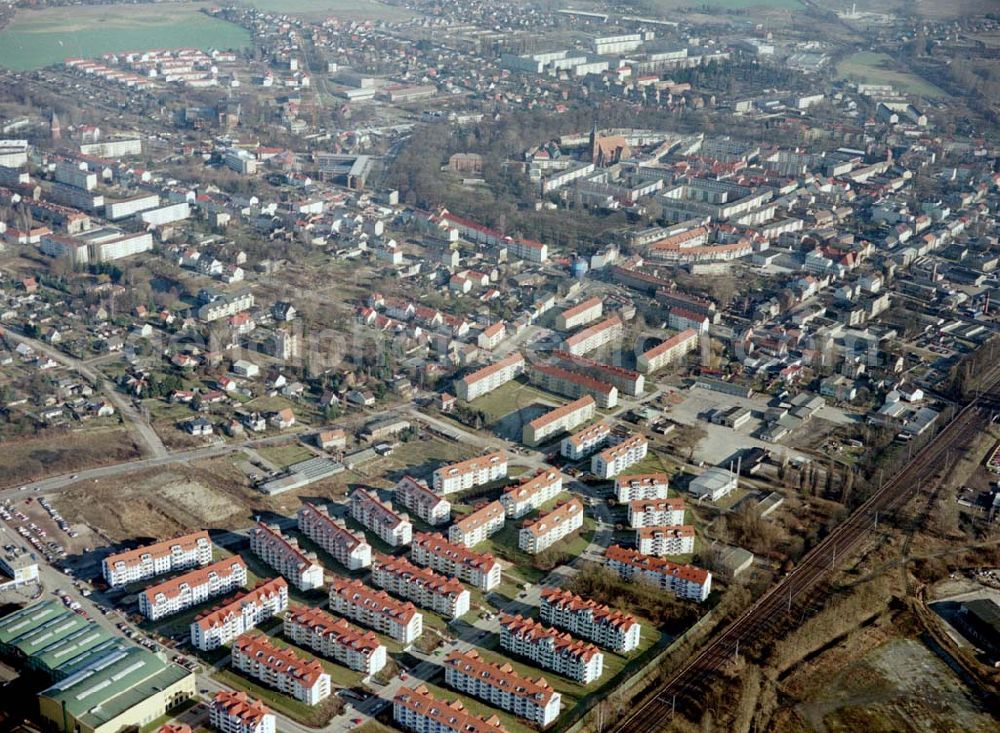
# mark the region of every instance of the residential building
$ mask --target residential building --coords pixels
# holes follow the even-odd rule
[[[698,344],[698,332],[694,329],[687,329],[667,339],[658,345],[644,352],[637,357],[637,368],[639,372],[650,374],[677,362],[687,354],[696,349]]]
[[[350,500],[351,516],[357,521],[374,532],[378,537],[391,546],[396,547],[409,544],[412,537],[412,526],[406,513],[397,513],[390,504],[382,503],[374,494],[358,487],[351,495]]]
[[[322,587],[324,582],[324,571],[315,554],[305,552],[300,548],[297,539],[285,537],[276,525],[269,525],[259,521],[256,526],[250,530],[250,546],[252,551],[266,563],[275,569],[301,591],[307,591]]]
[[[684,499],[679,498],[653,498],[649,499],[639,499],[628,502],[628,514],[629,526],[633,528],[672,525],[680,525],[684,523],[685,509]]]
[[[570,431],[593,417],[596,407],[595,399],[588,394],[574,401],[553,409],[533,420],[523,427],[522,434],[522,442],[532,446],[537,445],[550,437],[561,433]]]
[[[536,554],[545,550],[560,540],[583,527],[584,512],[583,505],[577,497],[559,505],[552,510],[534,520],[526,521],[522,526],[519,532],[518,539],[519,548],[530,554]]]
[[[481,368],[455,381],[455,393],[460,399],[471,401],[490,392],[513,379],[524,371],[525,361],[523,357],[518,351],[495,363]]]
[[[232,645],[231,662],[234,668],[272,688],[310,706],[316,705],[329,696],[331,691],[331,678],[317,659],[305,660],[290,649],[278,646],[262,633],[252,632],[241,635]]]
[[[501,321],[485,328],[479,335],[477,339],[477,344],[479,348],[490,351],[496,348],[503,340],[506,336],[506,325]]]
[[[666,590],[683,599],[705,602],[711,590],[711,572],[694,566],[678,564],[662,558],[645,555],[637,551],[613,545],[606,552],[606,560],[608,567],[616,572],[625,580],[639,580],[649,583],[662,590]]]
[[[636,546],[639,552],[645,555],[659,556],[685,555],[694,553],[695,528],[691,525],[668,525],[666,526],[643,526],[636,529]]]
[[[139,594],[139,608],[141,613],[149,619],[155,621],[200,604],[213,597],[231,592],[245,585],[247,581],[247,569],[243,560],[237,555],[188,572],[180,576],[147,588]]]
[[[505,507],[500,501],[492,501],[475,510],[470,514],[456,521],[449,529],[449,541],[468,547],[473,547],[502,529],[505,522]]]
[[[376,555],[372,573],[372,582],[398,596],[412,601],[418,606],[432,610],[445,617],[455,620],[469,612],[471,599],[469,592],[458,579],[445,577],[426,567],[419,567],[404,557],[392,557],[381,555]]]
[[[560,711],[561,697],[543,677],[533,680],[514,671],[509,663],[499,664],[485,661],[474,648],[464,652],[453,650],[444,658],[445,682],[451,688],[484,701],[494,708],[502,709],[543,728],[554,722]]]
[[[349,530],[344,523],[331,517],[327,507],[308,502],[304,502],[298,513],[298,528],[308,537],[346,568],[353,571],[370,566],[372,551],[363,534]]]
[[[582,355],[600,348],[623,337],[624,333],[624,326],[620,317],[616,314],[592,326],[586,328],[572,335],[565,340],[565,350],[575,356]]]
[[[563,311],[556,316],[555,325],[558,330],[564,331],[573,329],[587,324],[601,317],[603,313],[603,299],[594,296],[570,308]]]
[[[558,366],[543,364],[533,364],[529,372],[529,381],[547,391],[573,398],[577,398],[587,395],[591,396],[599,407],[606,409],[615,407],[618,402],[618,389],[612,385],[585,374],[580,374]]]
[[[537,470],[532,476],[522,478],[515,484],[506,488],[499,500],[505,509],[507,517],[517,519],[539,508],[546,503],[556,498],[562,489],[562,474],[554,469],[542,469]]]
[[[620,654],[626,654],[636,649],[640,644],[641,626],[632,615],[613,609],[589,599],[585,599],[569,591],[553,587],[543,589],[541,595],[540,618],[544,622],[565,630],[577,636]]]
[[[606,423],[599,421],[588,426],[578,432],[566,437],[561,441],[560,448],[561,455],[572,460],[579,460],[604,446],[608,441],[611,435],[611,427]]]
[[[296,644],[309,649],[327,659],[332,659],[353,670],[369,675],[375,674],[385,666],[387,658],[386,648],[373,631],[363,631],[342,618],[336,618],[319,608],[297,605],[292,605],[286,614],[283,623],[283,634]]]
[[[434,471],[433,478],[433,490],[439,494],[447,494],[472,488],[506,477],[508,466],[508,460],[505,452],[501,450],[440,467]]]
[[[602,479],[609,479],[617,475],[641,460],[646,456],[648,448],[648,440],[640,434],[633,434],[617,444],[603,450],[591,458],[591,473]]]
[[[417,733],[507,733],[496,714],[486,719],[477,716],[466,710],[460,700],[456,699],[450,703],[432,695],[424,684],[414,688],[403,686],[396,693],[393,699],[393,721],[402,728]]]
[[[645,378],[640,372],[609,364],[582,356],[574,355],[566,351],[557,350],[552,352],[555,364],[571,372],[588,376],[615,387],[619,392],[631,396],[640,396],[644,393],[645,383]]]
[[[407,508],[423,521],[430,525],[435,526],[445,524],[451,520],[451,503],[429,488],[426,481],[416,479],[408,475],[402,478],[396,485],[395,492],[396,501]]]
[[[584,685],[599,679],[603,672],[603,654],[596,646],[573,638],[570,634],[546,627],[535,620],[517,615],[502,614],[500,619],[501,639],[501,648],[515,654],[529,659],[538,666],[547,669]]]
[[[330,583],[329,603],[331,611],[338,613],[352,619],[365,626],[385,634],[403,644],[411,644],[422,632],[422,616],[412,603],[398,601],[383,591],[377,591],[369,587],[357,579],[351,580],[337,578]]]
[[[501,579],[501,567],[493,555],[473,552],[463,545],[451,543],[441,534],[418,533],[414,536],[411,552],[411,558],[415,563],[429,567],[448,576],[452,576],[485,592],[499,586]]]
[[[171,572],[209,564],[212,560],[212,544],[207,531],[201,531],[131,550],[109,555],[102,562],[103,577],[110,587],[116,587],[133,583]]]
[[[211,726],[221,733],[275,733],[275,717],[262,702],[251,698],[245,692],[239,691],[222,690],[216,693],[209,707],[209,721]]]
[[[249,592],[242,592],[218,606],[197,616],[190,624],[191,644],[202,651],[214,650],[227,643],[266,620],[273,617],[286,609],[288,604],[288,582],[280,577],[259,583]]]
[[[664,499],[668,498],[669,478],[666,473],[655,473],[651,474],[620,474],[615,479],[615,494],[618,503],[623,505],[632,501],[652,499]]]

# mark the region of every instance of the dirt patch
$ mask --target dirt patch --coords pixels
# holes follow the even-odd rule
[[[126,430],[118,428],[91,429],[68,431],[49,431],[42,437],[16,441],[4,441],[0,453],[0,489],[42,479],[49,476],[129,461],[141,457],[141,450]]]

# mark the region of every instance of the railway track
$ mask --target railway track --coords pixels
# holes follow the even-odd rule
[[[698,697],[728,661],[738,656],[740,644],[746,645],[800,624],[805,617],[821,607],[831,590],[824,582],[840,561],[859,548],[873,533],[880,517],[885,517],[906,503],[943,464],[949,453],[967,446],[1000,409],[1000,368],[999,364],[989,369],[982,382],[990,387],[977,396],[956,415],[946,427],[905,466],[874,492],[872,496],[810,551],[799,564],[722,631],[706,646],[686,661],[651,695],[622,718],[613,730],[617,733],[651,733],[666,729],[678,703],[685,704]]]

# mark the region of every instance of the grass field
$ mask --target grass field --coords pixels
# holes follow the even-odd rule
[[[15,70],[28,70],[59,63],[70,57],[94,58],[106,52],[160,48],[190,47],[227,49],[244,47],[249,41],[249,32],[233,24],[208,17],[199,11],[209,4],[179,3],[175,4],[133,5],[126,11],[113,6],[78,6],[69,11],[63,7],[40,10],[18,10],[11,24],[0,33],[0,65]]]
[[[946,96],[940,89],[914,74],[896,69],[893,59],[886,54],[870,52],[858,52],[846,58],[837,65],[837,72],[840,77],[857,82],[875,84],[890,84],[900,91],[921,96],[938,97]]]
[[[18,440],[6,440],[0,454],[0,488],[7,488],[52,475],[117,463],[139,458],[140,451],[126,430],[116,427],[98,427],[92,423],[85,429],[62,432],[54,430],[41,433],[41,437]]]
[[[310,18],[324,18],[330,16],[347,20],[366,20],[399,21],[412,17],[412,13],[403,8],[384,4],[375,0],[246,0],[248,5],[267,11],[278,11]]]

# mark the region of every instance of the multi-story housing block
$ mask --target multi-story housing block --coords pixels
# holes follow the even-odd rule
[[[603,672],[603,654],[596,646],[573,638],[570,634],[546,627],[537,621],[517,615],[502,614],[500,621],[502,648],[512,653],[529,659],[538,666],[550,670],[584,685],[599,679]]]
[[[570,431],[593,417],[596,407],[595,399],[588,394],[569,403],[553,409],[529,422],[522,430],[522,442],[528,445],[536,445],[550,437],[561,433]]]
[[[516,352],[495,363],[479,369],[455,381],[455,393],[460,399],[471,401],[486,394],[512,380],[524,371],[525,361],[520,353]]]
[[[139,595],[139,609],[144,616],[154,621],[203,603],[213,597],[231,592],[245,585],[247,581],[247,569],[243,560],[237,555],[191,571],[148,588]]]
[[[372,579],[375,584],[398,596],[412,601],[418,606],[432,610],[445,617],[456,619],[469,612],[471,599],[470,593],[457,578],[447,578],[426,567],[419,567],[403,557],[391,557],[377,554],[373,566]]]
[[[436,493],[445,495],[451,493],[472,488],[506,477],[508,468],[508,460],[505,452],[501,450],[467,459],[463,461],[443,466],[435,470],[433,477],[433,488]]]
[[[304,660],[290,649],[277,646],[265,635],[259,632],[245,633],[234,642],[231,653],[232,667],[260,681],[264,684],[310,706],[316,705],[329,696],[331,691],[331,678],[317,659]]]
[[[387,635],[403,644],[411,644],[422,632],[422,616],[412,603],[398,601],[383,591],[376,591],[358,580],[350,580],[337,578],[330,585],[329,605],[331,610]]]
[[[698,332],[694,329],[687,329],[667,339],[658,345],[644,352],[637,357],[637,370],[642,373],[650,374],[680,360],[687,354],[696,349],[698,342]]]
[[[315,554],[305,552],[300,548],[297,539],[285,537],[276,525],[269,525],[259,521],[256,526],[250,530],[250,546],[252,551],[266,563],[275,569],[301,591],[305,591],[323,587],[324,571]]]
[[[606,563],[625,580],[637,579],[651,584],[663,590],[669,591],[681,598],[702,602],[706,600],[711,590],[711,572],[694,566],[677,564],[661,558],[645,555],[637,551],[613,545],[606,551]]]
[[[204,652],[219,648],[249,630],[286,609],[288,605],[288,583],[281,577],[259,583],[255,588],[245,593],[238,594],[221,605],[196,617],[190,626],[191,644]]]
[[[624,325],[620,317],[616,314],[592,326],[586,328],[572,335],[565,340],[565,350],[575,356],[582,355],[600,348],[622,338],[624,334]]]
[[[668,498],[669,478],[666,473],[654,473],[652,474],[620,474],[615,479],[615,493],[618,503],[623,505],[636,500],[664,499]]]
[[[211,726],[221,733],[275,733],[275,717],[262,702],[249,697],[245,692],[239,691],[222,690],[216,693],[209,707],[209,721]]]
[[[414,537],[411,550],[411,558],[417,564],[426,566],[446,575],[455,577],[485,592],[497,587],[501,581],[502,568],[493,555],[473,552],[463,545],[450,542],[441,534],[417,533]]]
[[[298,645],[309,649],[323,657],[334,660],[351,669],[369,675],[375,674],[385,666],[387,657],[385,648],[373,631],[363,631],[342,618],[336,618],[320,609],[304,606],[291,606],[284,619],[283,626],[284,635]]]
[[[487,719],[471,714],[458,699],[448,702],[432,695],[425,685],[420,685],[414,688],[404,686],[397,691],[393,700],[393,718],[396,724],[402,728],[417,733],[507,733],[496,714]]]
[[[633,616],[561,589],[550,587],[542,590],[540,613],[541,620],[620,654],[627,654],[640,646],[641,626]]]
[[[570,330],[587,324],[601,317],[603,313],[603,302],[601,298],[595,296],[561,312],[556,317],[555,325],[558,330]]]
[[[530,554],[538,554],[572,533],[582,528],[584,515],[583,505],[578,498],[573,498],[534,520],[525,522],[519,532],[519,548]]]
[[[591,473],[602,479],[609,479],[624,471],[629,467],[640,461],[646,456],[648,448],[648,440],[640,434],[632,434],[624,440],[594,455],[591,460]]]
[[[445,524],[451,519],[451,503],[430,489],[425,481],[406,475],[396,484],[395,493],[396,501],[406,507],[424,522],[433,526]]]
[[[663,556],[693,554],[694,550],[695,530],[694,526],[688,525],[673,525],[669,526],[644,526],[636,529],[636,547],[640,553],[653,556]]]
[[[645,385],[645,377],[639,372],[587,358],[564,351],[557,350],[552,352],[552,356],[556,364],[570,371],[586,375],[613,386],[621,393],[632,396],[639,396],[643,394]]]
[[[562,474],[556,469],[543,469],[536,471],[533,475],[521,479],[515,484],[505,489],[499,500],[504,507],[507,517],[515,519],[522,517],[555,498],[562,490]]]
[[[209,564],[212,560],[212,544],[207,532],[201,531],[131,550],[110,555],[103,560],[102,567],[103,577],[111,587],[121,586],[171,572]]]
[[[611,435],[611,429],[609,425],[603,422],[597,422],[561,440],[560,449],[561,455],[572,460],[579,460],[604,446],[608,441]]]
[[[629,527],[634,528],[684,524],[685,504],[683,498],[661,498],[659,499],[638,499],[628,503],[628,511]]]
[[[505,507],[500,501],[492,501],[455,522],[449,529],[449,541],[468,547],[473,547],[502,529],[505,523]]]
[[[445,682],[451,688],[485,701],[492,707],[504,710],[544,728],[554,721],[560,712],[561,696],[541,677],[533,680],[514,671],[509,662],[502,665],[485,661],[474,648],[464,652],[452,650],[444,660]]]
[[[358,487],[351,495],[350,500],[351,516],[357,521],[374,532],[381,539],[389,545],[395,547],[409,544],[412,538],[412,525],[406,513],[399,513],[394,510],[391,504],[386,504],[380,501],[374,494]]]
[[[328,553],[338,562],[350,570],[358,570],[370,566],[372,550],[362,534],[348,530],[344,523],[331,517],[327,507],[305,502],[298,512],[298,529]]]
[[[547,391],[574,398],[578,398],[585,395],[591,396],[599,407],[606,409],[615,407],[618,402],[618,389],[612,385],[588,375],[571,371],[560,366],[547,364],[533,364],[529,371],[529,381]]]

